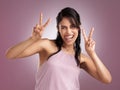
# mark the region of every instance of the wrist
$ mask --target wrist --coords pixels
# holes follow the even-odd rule
[[[33,41],[36,41],[40,39],[41,37],[38,38],[30,36],[32,37],[28,38]]]
[[[96,54],[96,52],[94,51],[91,51],[87,52],[90,57]]]

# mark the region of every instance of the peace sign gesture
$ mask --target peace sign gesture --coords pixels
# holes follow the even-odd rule
[[[82,34],[84,38],[85,44],[85,48],[88,54],[92,53],[93,51],[94,53],[95,47],[95,42],[92,38],[93,33],[94,29],[93,27],[90,31],[88,38],[85,32],[85,29],[82,29]]]
[[[50,22],[50,18],[47,20],[45,24],[42,24],[43,16],[42,12],[40,15],[39,24],[35,24],[37,25],[33,28],[32,38],[37,39],[39,39],[41,37],[44,30],[49,23]]]

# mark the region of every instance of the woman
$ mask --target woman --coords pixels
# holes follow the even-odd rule
[[[88,38],[87,36],[84,29],[80,28],[81,24],[79,15],[75,9],[68,7],[66,7],[60,11],[56,19],[57,21],[57,26],[58,32],[56,40],[52,40],[46,39],[41,38],[43,31],[50,21],[50,19],[48,19],[46,23],[42,24],[43,15],[41,13],[40,18],[40,22],[34,28],[32,36],[28,39],[14,46],[8,50],[6,56],[11,59],[21,58],[29,56],[38,53],[40,57],[40,65],[37,73],[35,90],[80,90],[80,68],[84,69],[87,72],[96,79],[104,83],[110,83],[112,79],[110,72],[108,70],[101,61],[95,51],[95,42],[92,38],[92,37],[94,29],[93,27],[90,32]],[[86,51],[89,56],[90,57],[88,57],[82,53],[81,52],[80,43],[81,39],[80,34],[81,36],[81,31],[84,38]]]

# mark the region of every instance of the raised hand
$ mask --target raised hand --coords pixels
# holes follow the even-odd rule
[[[90,54],[95,51],[95,42],[92,38],[93,33],[94,29],[93,27],[90,32],[88,38],[85,32],[85,29],[82,29],[82,34],[84,38],[85,46],[85,48],[88,54]]]
[[[41,37],[44,30],[49,23],[50,22],[50,18],[49,18],[44,25],[42,22],[43,18],[43,14],[41,13],[40,15],[39,24],[35,24],[37,25],[33,28],[32,38],[35,39],[39,39]]]

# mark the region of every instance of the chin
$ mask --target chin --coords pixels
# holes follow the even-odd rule
[[[70,46],[74,44],[76,42],[71,42],[73,41],[69,42],[65,42],[65,46],[66,45]]]

